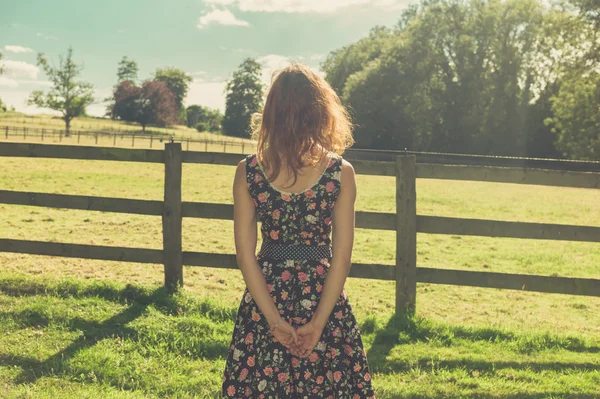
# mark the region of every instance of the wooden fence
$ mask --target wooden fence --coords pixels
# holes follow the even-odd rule
[[[600,280],[593,279],[500,273],[416,267],[417,248],[416,237],[418,233],[600,242],[600,227],[502,221],[416,215],[416,178],[464,180],[575,187],[600,189],[600,173],[555,171],[535,169],[427,164],[417,164],[414,155],[400,155],[395,162],[380,162],[349,159],[358,174],[396,176],[396,213],[356,212],[356,228],[396,231],[396,266],[353,263],[349,277],[396,281],[396,311],[414,311],[416,300],[416,286],[418,282],[519,290],[592,296],[600,296]],[[182,151],[181,143],[169,143],[164,150],[151,150],[93,147],[13,143],[0,143],[0,157],[26,157],[164,163],[165,167],[164,201],[158,201],[37,193],[0,190],[0,203],[22,205],[150,215],[162,215],[163,231],[163,250],[73,244],[7,239],[0,239],[0,251],[44,255],[148,263],[162,263],[165,267],[165,285],[173,292],[183,285],[182,265],[236,269],[236,255],[182,251],[182,217],[233,220],[233,206],[228,204],[193,202],[181,202],[182,162],[236,166],[240,159],[239,154]]]

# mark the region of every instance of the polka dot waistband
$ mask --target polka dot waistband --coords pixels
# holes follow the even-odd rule
[[[262,245],[257,257],[261,258],[278,259],[285,260],[289,259],[298,260],[318,260],[326,258],[329,259],[332,255],[332,250],[330,245],[284,245],[265,240]]]

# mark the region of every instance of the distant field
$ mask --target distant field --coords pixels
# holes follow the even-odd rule
[[[7,126],[21,129],[25,127],[31,130],[40,129],[44,129],[65,130],[65,123],[57,116],[45,115],[30,115],[14,112],[8,112],[6,113],[0,113],[0,141],[5,138],[1,136],[4,134],[3,128]],[[80,131],[84,132],[95,131],[124,133],[141,132],[141,127],[139,124],[102,118],[88,117],[75,118],[71,123],[71,129],[73,133]],[[169,135],[173,135],[178,139],[208,139],[232,141],[239,142],[248,140],[232,137],[220,136],[212,133],[204,132],[199,132],[195,129],[180,125],[177,125],[169,128],[165,128],[150,126],[146,128],[147,132],[152,132],[156,134]]]
[[[163,398],[215,397],[236,309],[244,286],[240,271],[184,267],[185,293],[172,302],[154,289],[163,283],[162,265],[144,265],[0,253],[0,396],[17,397]],[[600,398],[600,298],[425,284],[417,285],[417,319],[393,320],[394,283],[349,278],[346,288],[362,328],[379,398]],[[417,183],[418,214],[600,226],[600,190],[419,179]],[[502,272],[598,278],[600,274],[600,245],[589,243],[418,234],[418,266]],[[0,189],[162,200],[163,165],[91,161],[0,158]],[[0,205],[0,237],[151,248],[161,248],[162,237],[159,217]],[[230,203],[234,167],[185,164],[183,179],[183,200]],[[184,250],[234,253],[231,221],[184,219]],[[358,211],[394,212],[394,178],[358,176]],[[356,238],[354,261],[394,264],[394,233],[359,229]],[[135,296],[124,285],[130,283],[146,294]],[[66,277],[71,283],[58,285]],[[66,353],[65,359],[52,355]]]

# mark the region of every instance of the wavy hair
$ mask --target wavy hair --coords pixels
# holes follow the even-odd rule
[[[274,73],[262,114],[255,114],[253,120],[252,137],[257,140],[257,155],[259,162],[272,172],[268,178],[271,182],[278,176],[285,160],[286,167],[294,174],[294,181],[290,186],[296,183],[299,169],[308,165],[316,165],[329,152],[341,154],[354,143],[352,136],[352,124],[348,112],[331,86],[322,78],[305,65],[297,62]]]

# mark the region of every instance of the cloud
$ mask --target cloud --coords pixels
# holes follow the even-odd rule
[[[7,77],[20,78],[36,79],[39,72],[39,68],[35,65],[20,61],[6,60],[0,61],[0,66],[4,69],[4,73]]]
[[[204,0],[207,5],[236,5],[241,11],[258,12],[287,12],[292,13],[297,12],[301,13],[308,12],[323,12],[321,13],[333,12],[351,6],[370,6],[388,8],[395,8],[399,6],[405,6],[411,1],[407,0]]]
[[[0,87],[5,87],[14,88],[18,87],[18,83],[16,80],[0,76]]]
[[[262,65],[262,72],[261,81],[268,86],[271,84],[272,77],[274,73],[278,70],[283,68],[293,63],[295,59],[285,56],[273,54],[270,54],[257,58],[257,62]],[[324,77],[324,73],[317,68],[313,66],[309,65],[310,68],[317,74],[322,77]],[[297,57],[298,59],[301,57]]]
[[[228,10],[220,10],[216,9],[207,13],[206,15],[199,17],[197,24],[198,29],[202,29],[211,24],[231,25],[236,26],[242,26],[246,27],[251,25],[246,21],[240,20]]]
[[[25,53],[32,52],[34,51],[30,48],[22,47],[23,46],[10,45],[6,45],[3,49],[7,52],[20,53]]]
[[[196,81],[191,84],[184,104],[187,106],[196,104],[205,106],[211,108],[220,110],[224,113],[225,107],[225,96],[224,91],[226,83],[225,81],[213,82],[196,82]]]
[[[58,38],[53,36],[47,35],[43,33],[38,32],[36,35],[38,37],[40,37],[46,40],[58,40]]]
[[[30,114],[50,114],[57,115],[60,113],[46,108],[40,108],[33,106],[27,105],[27,100],[30,94],[30,91],[8,90],[3,90],[1,97],[3,102],[9,106],[15,106],[16,111],[25,113]]]

